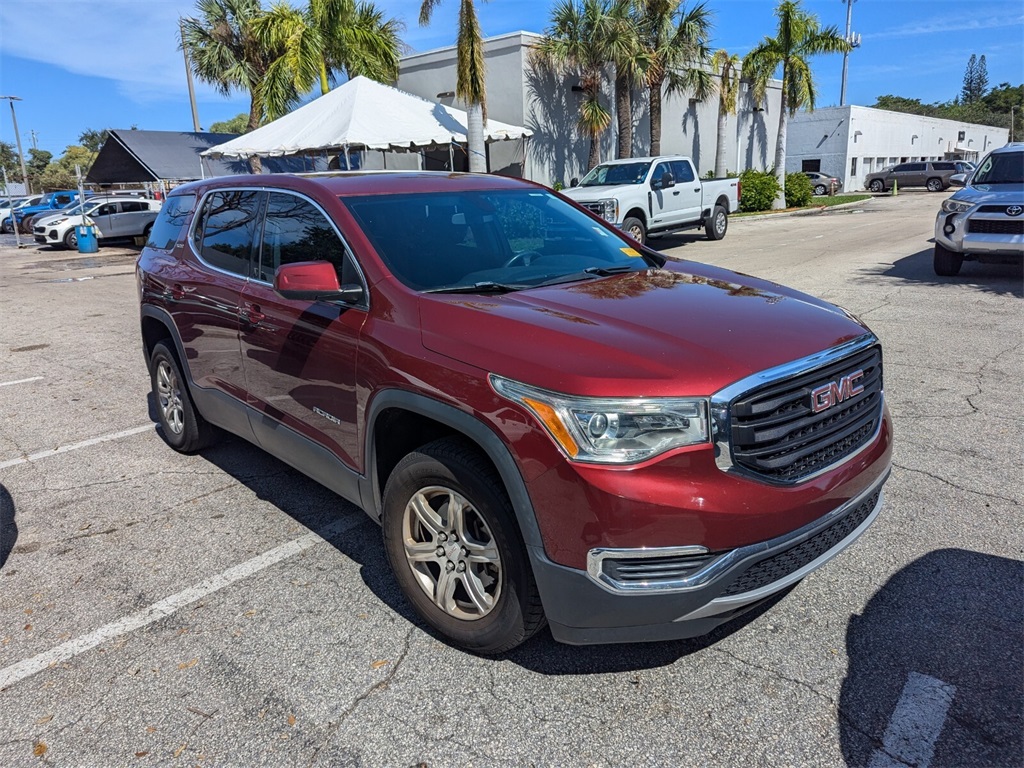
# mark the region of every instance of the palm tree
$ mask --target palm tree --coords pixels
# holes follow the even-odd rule
[[[486,146],[484,136],[484,125],[487,119],[486,105],[485,70],[481,31],[473,0],[460,0],[457,41],[456,82],[456,96],[467,105],[467,137],[470,172],[487,173]],[[422,0],[419,18],[420,25],[425,26],[429,24],[432,13],[441,0]]]
[[[767,37],[744,58],[742,69],[743,78],[751,81],[755,98],[760,102],[766,94],[771,79],[780,66],[782,70],[781,102],[775,160],[775,174],[779,181],[779,191],[773,204],[774,209],[785,208],[785,171],[787,119],[804,105],[813,111],[816,94],[808,58],[818,54],[848,52],[852,48],[835,26],[822,28],[816,16],[804,11],[799,0],[782,0],[774,12],[779,21],[776,37]]]
[[[268,117],[274,119],[286,113],[294,102],[292,95],[306,93],[318,83],[322,94],[327,93],[338,71],[350,78],[361,74],[380,81],[392,82],[397,79],[402,44],[398,35],[403,26],[397,19],[385,19],[383,13],[371,3],[352,0],[309,0],[306,8],[298,9],[283,1],[273,4],[268,11],[254,21],[254,30],[260,42],[271,49],[281,51],[281,55],[272,62],[264,80],[264,98]]]
[[[641,42],[639,23],[634,12],[636,0],[613,0],[607,10],[600,46],[615,66],[614,90],[618,131],[617,158],[627,158],[632,156],[633,133],[632,90],[643,81],[650,59]]]
[[[253,30],[253,24],[263,11],[259,0],[197,0],[198,18],[183,19],[182,46],[187,47],[194,74],[197,78],[214,86],[222,95],[227,96],[236,88],[248,92],[250,97],[248,131],[259,126],[265,116],[262,87],[264,77],[271,64],[277,57],[274,52],[259,42]]]
[[[607,0],[561,0],[552,11],[551,25],[541,40],[534,45],[533,60],[534,66],[547,66],[579,77],[582,94],[579,111],[579,129],[590,138],[588,170],[600,163],[600,137],[611,122],[611,115],[607,107],[601,103],[600,98],[603,81],[603,69],[608,59],[605,53],[604,44],[609,5]]]
[[[726,50],[720,49],[711,56],[711,65],[714,72],[719,78],[718,90],[719,94],[717,136],[714,175],[722,178],[727,172],[725,157],[727,120],[729,114],[735,114],[739,89],[739,75],[741,67],[741,58],[735,54],[730,55]],[[737,156],[737,167],[740,160]]]
[[[712,26],[712,13],[703,2],[686,11],[682,0],[635,0],[642,43],[648,57],[646,80],[649,90],[650,142],[652,155],[661,155],[662,97],[665,82],[668,81],[668,93],[690,92],[699,101],[706,99],[713,91],[713,81],[704,67],[708,56],[707,43]]]

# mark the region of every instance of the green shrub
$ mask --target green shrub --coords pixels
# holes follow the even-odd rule
[[[802,173],[794,172],[786,175],[785,184],[785,190],[786,204],[787,208],[802,207],[806,206],[810,204],[813,196],[813,186],[811,181]]]
[[[740,202],[740,212],[752,212],[770,210],[779,188],[778,181],[772,173],[766,171],[748,170],[742,173],[740,177],[742,184],[742,196]]]

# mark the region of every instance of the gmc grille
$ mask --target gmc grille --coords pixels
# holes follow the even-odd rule
[[[970,219],[968,229],[969,233],[984,234],[1013,235],[1020,235],[1024,234],[1024,220],[1007,220],[1007,221],[987,219]]]
[[[818,369],[768,384],[738,397],[730,403],[732,462],[748,471],[775,482],[794,483],[842,461],[867,443],[879,428],[882,411],[883,389],[881,348],[876,345]],[[811,391],[859,371],[864,373],[857,383],[864,390],[838,402],[816,414],[811,407]]]

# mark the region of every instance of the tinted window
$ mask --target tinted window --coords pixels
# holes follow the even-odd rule
[[[685,161],[674,161],[671,163],[672,171],[676,183],[682,183],[694,181],[695,177],[691,165]]]
[[[976,170],[972,179],[972,185],[995,184],[1019,184],[1024,183],[1024,152],[1018,151],[1014,152],[1005,152],[989,155]]]
[[[263,232],[259,264],[254,275],[256,279],[269,283],[273,281],[276,269],[283,264],[311,261],[329,261],[335,266],[340,284],[351,284],[359,282],[358,274],[334,228],[321,211],[305,199],[284,193],[270,193]]]
[[[927,168],[925,163],[908,163],[903,166],[903,170],[908,171],[923,171]]]
[[[951,162],[937,162],[932,164],[933,169],[942,171],[951,170],[956,170],[955,164]]]
[[[667,162],[662,162],[657,165],[652,176],[652,182],[660,185],[663,177],[665,173],[672,173],[671,165]]]
[[[173,246],[194,207],[196,200],[194,195],[170,196],[165,202],[152,228],[147,246],[163,250],[170,250]]]
[[[142,202],[134,201],[124,201],[120,203],[122,212],[138,212],[148,210],[148,206]]]
[[[92,215],[96,215],[103,216],[117,213],[117,203],[106,203],[96,208]]]
[[[216,192],[207,197],[195,235],[199,246],[199,251],[204,261],[217,268],[240,275],[248,275],[250,257],[255,236],[259,210],[260,192],[231,190]]]
[[[892,170],[892,172],[905,172],[913,169],[910,164],[901,164],[896,166]]]

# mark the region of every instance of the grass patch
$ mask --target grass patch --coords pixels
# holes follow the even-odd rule
[[[805,210],[812,210],[871,199],[874,196],[867,194],[856,194],[852,195],[841,195],[833,196],[815,197],[811,204],[807,206],[799,208],[790,208],[782,210],[775,210],[752,212],[747,212],[731,214],[732,217],[741,217],[766,214],[781,213]]]

